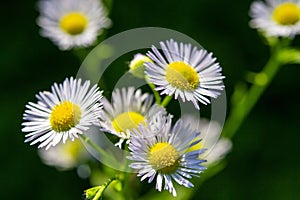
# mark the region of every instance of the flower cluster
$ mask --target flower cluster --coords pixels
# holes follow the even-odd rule
[[[23,116],[22,130],[25,134],[25,141],[33,145],[38,144],[39,154],[43,162],[62,170],[70,169],[86,163],[89,157],[82,143],[90,145],[96,151],[102,155],[108,152],[87,136],[87,132],[95,128],[101,136],[106,136],[114,141],[112,147],[118,150],[129,151],[123,163],[138,175],[141,181],[156,182],[155,187],[157,191],[168,190],[173,196],[177,195],[174,183],[190,188],[194,186],[191,180],[195,175],[197,177],[208,168],[218,165],[233,146],[229,138],[233,136],[240,125],[277,71],[280,65],[292,62],[300,63],[298,49],[289,49],[288,42],[300,33],[300,0],[266,0],[266,2],[258,1],[253,2],[250,11],[251,18],[250,26],[257,29],[265,36],[268,41],[276,41],[270,44],[273,55],[263,71],[255,76],[252,87],[249,91],[236,92],[240,101],[230,114],[228,121],[227,137],[221,137],[222,127],[218,122],[202,118],[198,119],[200,108],[211,103],[212,98],[218,98],[224,89],[222,68],[213,54],[202,48],[188,43],[178,42],[172,39],[159,42],[159,46],[149,46],[149,51],[144,55],[138,52],[129,63],[128,70],[135,78],[143,79],[147,83],[153,94],[133,86],[113,89],[111,98],[102,96],[103,92],[97,84],[92,85],[89,80],[83,80],[79,78],[68,77],[61,83],[54,83],[49,91],[41,91],[36,96],[38,102],[29,102],[26,106]],[[62,50],[90,47],[98,42],[102,32],[112,24],[108,16],[109,11],[100,0],[40,0],[38,6],[40,14],[37,20],[41,35],[50,39]],[[172,98],[181,102],[191,104],[198,116],[190,114],[181,116],[175,123],[173,119],[179,111],[168,112],[167,106]],[[97,200],[109,184],[115,181],[121,184],[126,181],[123,174],[109,179],[105,184],[86,190],[87,198]],[[88,177],[89,173],[81,176]]]
[[[132,87],[116,89],[112,92],[111,103],[106,97],[102,97],[102,92],[97,85],[90,86],[90,82],[70,77],[60,84],[55,83],[52,87],[50,92],[41,92],[37,95],[38,103],[28,103],[24,115],[23,132],[27,133],[25,142],[31,142],[31,145],[40,143],[38,147],[45,147],[50,151],[41,151],[42,159],[48,164],[57,166],[61,168],[68,168],[75,162],[74,157],[70,156],[69,162],[64,162],[59,159],[55,159],[52,152],[63,152],[58,147],[56,151],[52,150],[59,142],[66,143],[69,137],[72,141],[89,129],[91,125],[98,126],[100,130],[117,137],[119,141],[115,145],[122,149],[125,140],[131,155],[127,158],[132,161],[130,167],[137,170],[141,180],[148,178],[150,183],[156,176],[156,189],[160,191],[164,188],[176,197],[176,192],[171,179],[186,187],[193,187],[192,183],[187,180],[207,169],[201,164],[207,161],[200,156],[207,149],[200,145],[201,141],[200,131],[192,125],[192,121],[183,124],[182,120],[177,121],[172,129],[172,117],[163,105],[156,102],[151,94],[142,92],[142,90]],[[137,68],[142,67],[143,76],[152,84],[156,85],[154,92],[161,91],[161,95],[174,96],[176,100],[180,96],[183,101],[191,101],[198,110],[200,107],[198,102],[205,104],[211,103],[207,97],[216,98],[224,87],[222,81],[221,68],[209,52],[193,47],[189,44],[178,43],[171,39],[165,42],[161,42],[162,51],[167,60],[163,57],[156,47],[152,47],[152,51],[147,52],[149,57],[142,56],[143,60],[138,62],[132,60],[131,65],[138,64]],[[133,59],[141,59],[140,54]]]

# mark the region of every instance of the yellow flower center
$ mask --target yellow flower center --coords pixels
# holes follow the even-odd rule
[[[166,79],[173,87],[178,88],[184,90],[191,91],[197,88],[199,84],[199,78],[197,73],[195,69],[189,65],[181,61],[176,61],[169,64],[166,71]]]
[[[278,24],[283,25],[293,25],[297,23],[300,19],[300,8],[294,3],[286,2],[288,3],[283,3],[276,7],[274,11],[273,12],[273,18]]]
[[[75,12],[71,12],[63,16],[60,20],[60,27],[67,33],[71,35],[76,35],[80,34],[85,30],[87,23],[87,18],[83,14]]]
[[[57,132],[64,132],[70,130],[71,128],[76,126],[79,122],[81,118],[81,110],[79,106],[69,101],[64,101],[52,107],[52,111],[50,117],[50,123],[53,130]]]
[[[120,114],[112,121],[112,125],[117,132],[126,132],[126,130],[132,130],[135,128],[137,128],[140,123],[145,123],[145,118],[140,114],[136,112],[125,112]]]
[[[179,154],[175,148],[171,145],[168,143],[164,142],[160,142],[151,147],[149,153],[149,161],[153,169],[157,171],[165,174],[169,174],[174,173],[177,169],[180,163],[179,158]]]

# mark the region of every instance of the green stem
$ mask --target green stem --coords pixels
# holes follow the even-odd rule
[[[289,49],[285,49],[281,51],[280,59],[284,61],[286,62],[284,63],[291,64],[300,64],[300,51],[299,49],[291,48],[287,48]]]
[[[261,72],[257,74],[257,76],[254,81],[254,83],[250,89],[245,93],[241,100],[234,104],[234,106],[225,124],[223,131],[223,136],[228,138],[232,138],[240,127],[245,119],[257,102],[263,93],[269,85],[279,70],[281,65],[289,61],[280,58],[282,52],[284,48],[289,45],[289,41],[284,40],[275,44],[271,49],[271,56],[269,60]],[[217,168],[214,170],[209,170],[209,176],[205,177],[204,180],[198,182],[195,186],[195,190],[191,192],[187,192],[185,198],[188,198],[194,195],[195,191],[200,187],[201,183],[205,181],[205,179],[210,177],[222,170]]]
[[[280,42],[279,44],[274,46],[272,50],[272,54],[269,60],[261,72],[257,75],[257,79],[249,90],[249,91],[245,93],[241,100],[233,107],[231,112],[225,124],[223,131],[223,136],[229,138],[233,137],[239,128],[258,100],[269,85],[276,74],[280,68],[281,64],[282,64],[279,59],[279,56],[281,48]]]
[[[155,85],[151,83],[149,83],[150,88],[151,88],[153,93],[156,100],[156,103],[159,104],[161,103],[160,95],[159,94],[155,89]]]
[[[172,96],[166,96],[163,100],[161,104],[162,107],[166,107],[168,105],[172,98]]]
[[[161,99],[159,94],[155,89],[155,85],[148,80],[148,77],[145,77],[145,80],[151,89],[154,95],[156,101],[157,102],[155,103],[160,105],[161,103]]]

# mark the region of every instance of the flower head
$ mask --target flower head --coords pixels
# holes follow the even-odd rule
[[[258,29],[264,32],[268,36],[274,36],[293,37],[300,33],[300,0],[267,0],[267,2],[265,3],[261,1],[256,1],[251,5],[250,14],[253,19],[250,22],[250,26]]]
[[[153,104],[153,97],[147,93],[142,94],[142,92],[140,89],[136,90],[132,87],[127,88],[117,89],[113,91],[112,96],[111,103],[105,98],[103,98],[103,110],[102,114],[100,118],[100,125],[102,130],[118,136],[121,140],[115,145],[120,147],[124,140],[129,139],[130,135],[130,131],[138,127],[139,124],[148,121],[150,122],[154,115],[161,112],[165,114],[165,110],[161,107],[159,105]]]
[[[37,21],[38,25],[42,28],[41,31],[41,35],[49,38],[62,50],[66,50],[70,49],[74,47],[86,47],[92,45],[95,41],[97,37],[101,32],[103,28],[107,28],[110,24],[110,20],[106,16],[106,12],[99,0],[41,0],[39,4],[40,16]]]
[[[149,81],[157,85],[156,90],[161,91],[161,94],[174,95],[176,100],[180,96],[183,101],[191,101],[198,110],[199,108],[198,102],[205,104],[211,103],[207,97],[211,97],[216,98],[224,87],[222,79],[224,78],[221,73],[221,68],[218,63],[215,62],[216,59],[212,57],[212,54],[203,49],[198,50],[198,49],[190,44],[178,43],[171,39],[171,40],[164,42],[159,42],[163,52],[163,55],[159,52],[157,48],[153,46],[151,51],[146,54],[154,61],[153,63],[149,62],[145,63],[146,67],[146,73],[149,77]]]
[[[100,100],[102,97],[102,93],[96,85],[90,88],[90,81],[85,81],[82,86],[82,82],[81,79],[73,79],[72,76],[69,80],[68,78],[61,84],[54,84],[51,88],[51,92],[44,91],[36,95],[38,102],[34,103],[30,102],[26,105],[26,109],[23,118],[26,121],[21,124],[25,127],[21,130],[26,133],[25,137],[27,138],[25,142],[31,142],[31,145],[38,143],[42,143],[37,147],[41,148],[46,146],[46,150],[57,144],[62,140],[64,144],[69,137],[72,140],[84,131],[88,129],[93,124],[97,124],[102,106]]]
[[[128,159],[133,161],[130,165],[131,168],[138,170],[138,176],[140,176],[142,181],[147,178],[149,183],[153,181],[156,176],[156,189],[161,192],[164,181],[164,189],[169,191],[174,196],[176,196],[176,191],[171,180],[175,180],[179,184],[189,188],[194,186],[191,182],[187,180],[197,175],[207,168],[201,165],[206,160],[198,159],[199,155],[203,153],[206,149],[199,149],[191,151],[187,151],[199,142],[199,140],[194,141],[194,139],[198,137],[200,133],[189,128],[189,126],[184,126],[181,120],[177,121],[173,128],[171,128],[171,122],[172,124],[171,116],[165,117],[161,115],[156,115],[156,126],[155,131],[150,127],[152,127],[149,123],[147,126],[141,125],[132,132],[132,136],[129,145],[130,155]]]
[[[48,150],[43,149],[39,149],[38,153],[44,163],[50,166],[53,166],[60,170],[66,170],[71,169],[78,166],[88,159],[89,158],[89,154],[88,153],[83,145],[80,140],[76,140],[72,141],[71,140],[67,140],[65,144],[60,143],[53,147]]]

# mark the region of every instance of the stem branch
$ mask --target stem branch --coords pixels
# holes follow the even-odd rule
[[[172,96],[166,96],[163,100],[161,104],[162,107],[166,107],[168,105],[172,98]]]
[[[148,77],[145,77],[145,79],[147,83],[151,89],[154,95],[156,101],[157,102],[155,103],[160,105],[161,103],[161,99],[159,94],[155,89],[155,85],[148,80]]]
[[[273,49],[272,54],[269,60],[261,72],[257,75],[257,79],[249,90],[250,91],[246,92],[239,102],[233,107],[231,112],[225,124],[224,129],[223,135],[228,138],[232,138],[235,134],[239,128],[258,100],[269,85],[276,74],[280,68],[281,64],[279,58],[280,49],[280,45],[275,45]]]

